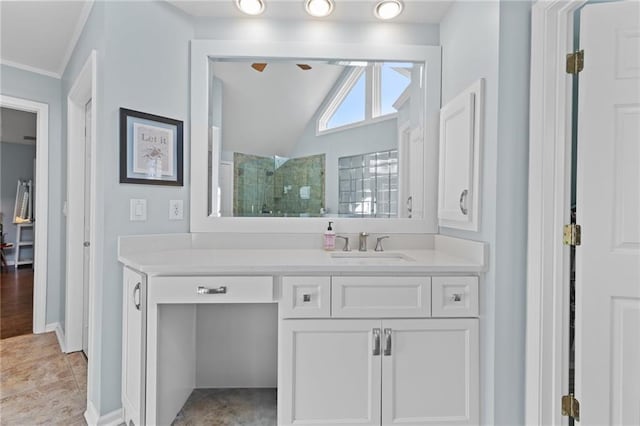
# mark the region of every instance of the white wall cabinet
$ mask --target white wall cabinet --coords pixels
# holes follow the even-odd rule
[[[123,308],[122,373],[122,398],[124,420],[126,424],[140,425],[144,424],[143,402],[145,381],[144,366],[145,361],[144,352],[143,308],[145,308],[143,291],[146,287],[146,276],[127,267],[123,268]]]
[[[281,425],[404,425],[415,426],[432,424],[469,425],[478,424],[478,382],[479,372],[478,319],[432,319],[364,320],[327,319],[323,320],[284,320],[280,330],[280,356],[279,417]]]
[[[480,171],[483,128],[484,88],[484,80],[480,79],[446,104],[440,111],[439,164],[438,219],[440,226],[468,230],[477,231],[479,226],[480,200]]]

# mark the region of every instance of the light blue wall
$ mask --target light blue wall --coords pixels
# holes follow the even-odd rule
[[[530,23],[532,1],[502,1],[500,8],[500,41],[497,178],[496,219],[496,239],[494,252],[496,260],[495,285],[495,363],[496,367],[495,382],[495,425],[524,424],[525,376],[527,225],[528,219],[529,97],[530,41],[531,27]]]
[[[478,233],[441,228],[441,234],[484,241],[490,243],[489,270],[481,287],[481,416],[484,424],[524,424],[524,360],[525,318],[528,149],[529,57],[530,49],[530,15],[531,3],[527,1],[502,1],[498,2],[460,2],[453,5],[442,22],[440,37],[443,48],[443,66],[442,95],[444,104],[480,77],[485,78],[485,109],[481,188],[481,223]]]
[[[442,41],[443,51],[442,97],[445,102],[480,76],[486,77],[486,121],[483,160],[482,194],[483,200],[481,229],[478,233],[442,231],[447,234],[485,241],[491,243],[490,270],[482,289],[482,417],[485,424],[522,424],[523,408],[512,401],[524,401],[524,255],[526,220],[526,147],[527,139],[529,2],[465,2],[454,4],[442,25],[356,24],[319,22],[303,23],[247,19],[191,19],[165,2],[97,2],[61,81],[2,66],[2,93],[47,102],[51,106],[50,161],[57,166],[50,169],[52,185],[50,219],[50,274],[47,319],[61,320],[63,316],[64,221],[61,214],[66,166],[61,124],[66,122],[66,99],[68,91],[92,49],[98,50],[98,171],[99,210],[103,213],[98,222],[104,241],[104,251],[98,323],[101,334],[94,358],[100,379],[88,393],[99,413],[105,414],[120,407],[121,307],[121,267],[116,260],[116,239],[118,235],[188,231],[188,221],[168,221],[168,200],[181,199],[185,201],[185,217],[189,216],[189,39],[247,40],[392,43],[437,45]],[[185,121],[185,186],[181,188],[119,184],[118,110],[121,106]],[[147,198],[149,219],[145,222],[128,222],[129,198]]]
[[[63,186],[61,128],[61,87],[60,80],[54,78],[4,65],[0,65],[0,93],[10,96],[48,104],[49,108],[49,182],[48,241],[46,323],[50,324],[61,321],[64,316],[63,296],[61,296],[64,286],[63,270],[64,260],[64,237],[63,228],[64,218],[62,214]]]
[[[276,41],[289,42],[293,41],[327,43],[356,43],[360,42],[390,44],[388,43],[404,44],[439,45],[439,25],[398,24],[386,21],[383,26],[378,23],[346,23],[322,21],[321,20],[300,22],[282,20],[254,19],[223,19],[197,18],[195,22],[195,35],[197,39]]]
[[[99,379],[89,391],[91,400],[102,416],[120,407],[122,276],[122,267],[117,260],[117,237],[121,235],[156,233],[187,232],[189,228],[187,220],[168,221],[169,200],[178,199],[184,200],[184,217],[189,218],[189,40],[193,38],[193,24],[186,16],[164,1],[140,2],[98,2],[94,6],[90,17],[63,77],[65,97],[93,48],[98,51],[98,104],[97,155],[99,159],[97,174],[97,190],[100,194],[97,207],[99,213],[98,226],[103,242],[102,269],[99,273],[103,279],[99,294],[98,329],[101,333],[95,356]],[[119,184],[119,111],[121,107],[172,118],[184,121],[185,186],[181,187],[125,184]],[[147,198],[147,222],[129,222],[129,202],[131,198]]]
[[[13,217],[17,185],[17,180],[33,180],[34,162],[36,152],[36,148],[34,144],[21,144],[0,142],[0,210],[3,214],[3,231],[5,234],[5,241],[16,243],[16,235],[17,227],[13,222]],[[15,254],[15,248],[10,250],[5,249],[5,253],[9,261],[12,261]],[[35,114],[33,119],[35,122]]]

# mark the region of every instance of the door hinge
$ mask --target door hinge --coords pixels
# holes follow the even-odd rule
[[[564,226],[563,239],[563,245],[575,246],[579,246],[581,243],[581,226],[577,224],[568,224]]]
[[[567,54],[566,61],[566,72],[570,74],[577,74],[583,70],[584,66],[584,50],[580,50],[572,53]]]
[[[574,394],[570,393],[570,394],[562,396],[562,415],[574,418],[576,421],[580,421],[580,406],[579,401],[575,398]]]

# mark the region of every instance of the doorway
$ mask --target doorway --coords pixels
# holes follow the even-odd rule
[[[528,264],[527,303],[526,424],[570,425],[567,414],[588,424],[637,424],[638,378],[640,345],[636,329],[640,321],[639,253],[637,163],[640,122],[638,118],[638,56],[616,53],[637,51],[640,23],[637,2],[612,2],[587,5],[581,12],[580,50],[584,48],[584,68],[580,73],[578,135],[580,139],[576,172],[572,173],[572,133],[572,118],[576,105],[572,100],[573,73],[580,70],[565,58],[573,52],[574,12],[589,2],[578,0],[573,2],[553,1],[535,3],[532,12]],[[563,227],[571,237],[577,232],[563,226],[577,221],[583,228],[582,244],[574,249],[569,246],[579,244],[572,238],[566,238],[569,245],[563,245]],[[572,251],[575,255],[575,298],[572,297]],[[570,341],[572,316],[575,320],[575,341]],[[574,219],[572,197],[573,184],[577,188]],[[580,412],[570,394],[574,383]],[[587,8],[590,14],[589,29],[584,25]],[[575,369],[571,350],[574,346],[575,350]],[[570,307],[575,300],[575,316]]]
[[[35,215],[33,209],[34,178],[36,151],[36,133],[37,117],[36,113],[1,107],[0,112],[0,133],[2,137],[0,145],[0,238],[2,261],[0,268],[2,272],[1,289],[1,322],[0,339],[33,333],[33,270],[34,232]]]
[[[5,276],[3,264],[2,288],[3,312],[7,312],[4,305],[9,298],[5,288],[13,287],[13,299],[24,308],[31,304],[32,308],[31,321],[23,315],[20,316],[21,328],[13,332],[21,334],[25,332],[45,333],[46,309],[48,201],[48,121],[49,113],[47,104],[4,95],[0,95],[0,106],[3,112],[3,121],[11,122],[25,118],[30,124],[26,127],[18,127],[14,142],[22,143],[3,145],[0,155],[4,164],[11,158],[21,158],[22,165],[15,172],[19,174],[33,174],[32,179],[25,179],[29,176],[11,177],[6,173],[16,164],[2,168],[3,174],[0,185],[2,189],[2,233],[6,235],[9,227],[13,228],[10,237],[13,241],[6,240],[2,250],[7,269],[11,261],[13,268],[22,264],[26,269],[19,270],[17,276]],[[21,197],[21,203],[16,202],[17,191]],[[3,128],[3,140],[9,139]],[[24,142],[28,142],[34,148],[27,148]],[[32,282],[32,290],[26,287]],[[6,190],[9,186],[13,186],[13,190]],[[24,183],[21,187],[17,179]],[[3,316],[3,328],[6,320]],[[14,247],[7,247],[10,242]],[[19,151],[33,151],[17,153]]]
[[[81,351],[88,356],[92,353],[92,319],[94,302],[95,258],[95,214],[95,167],[96,127],[96,106],[95,97],[96,55],[94,50],[78,76],[69,93],[67,100],[68,119],[67,124],[67,225],[66,246],[67,250],[66,269],[67,273],[65,315],[65,352]]]

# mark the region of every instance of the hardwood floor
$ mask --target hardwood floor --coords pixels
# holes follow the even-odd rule
[[[61,352],[54,332],[42,334],[18,336],[0,340],[0,425],[63,425],[67,426],[86,425],[83,415],[86,405],[87,362],[81,352],[66,354]]]
[[[7,271],[3,270],[0,276],[0,339],[1,339],[33,333],[33,270],[30,268],[23,268],[15,269],[11,268]]]

